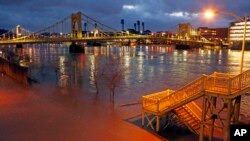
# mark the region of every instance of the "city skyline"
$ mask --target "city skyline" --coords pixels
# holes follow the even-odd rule
[[[80,11],[112,27],[120,30],[121,28],[120,20],[125,19],[125,29],[129,28],[133,28],[133,24],[138,20],[139,20],[145,23],[145,29],[148,29],[152,31],[169,30],[176,30],[178,23],[190,22],[195,27],[205,26],[212,27],[228,27],[230,22],[237,21],[233,18],[225,15],[219,15],[211,21],[206,20],[201,13],[207,8],[212,8],[224,11],[229,11],[241,16],[248,15],[250,10],[246,7],[250,4],[250,1],[245,0],[241,1],[228,0],[214,1],[216,0],[204,1],[197,0],[187,1],[177,0],[173,1],[169,0],[168,1],[160,0],[136,0],[116,1],[108,0],[104,1],[92,0],[74,0],[74,2],[67,0],[55,0],[51,1],[45,0],[38,0],[30,1],[26,0],[20,1],[16,0],[6,1],[1,0],[0,3],[0,28],[9,29],[19,24],[33,31],[41,29],[69,15],[74,12]]]

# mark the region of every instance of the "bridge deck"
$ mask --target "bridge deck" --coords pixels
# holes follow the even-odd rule
[[[166,40],[179,43],[198,44],[211,45],[216,45],[216,43],[214,42],[199,40],[190,40],[175,38],[165,37],[149,35],[139,35],[133,34],[135,35],[120,35],[102,36],[88,36],[80,38],[76,38],[60,36],[56,37],[46,37],[26,36],[13,39],[0,40],[0,45],[17,44],[25,44],[48,43],[52,43],[59,42],[57,43],[66,42],[73,42],[94,41],[108,41],[112,40],[129,39],[136,39],[134,40],[141,39],[160,40],[160,41],[165,40]]]

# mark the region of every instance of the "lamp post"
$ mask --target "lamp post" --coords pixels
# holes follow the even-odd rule
[[[243,35],[241,52],[242,52],[241,58],[240,69],[240,73],[242,73],[243,72],[244,58],[245,45],[246,33],[247,17],[248,16],[244,16],[244,18],[241,17],[233,13],[225,11],[215,11],[209,10],[205,12],[205,16],[208,18],[212,18],[213,17],[215,13],[219,13],[231,16],[237,19],[242,22],[244,22],[244,28]]]
[[[228,141],[229,139],[230,128],[229,127],[232,121],[232,114],[233,116],[233,122],[234,124],[238,124],[239,115],[240,111],[240,108],[241,94],[233,99],[227,98],[225,98],[225,102],[223,103],[227,104],[227,112],[224,127],[224,141]],[[205,16],[208,18],[212,18],[216,13],[228,15],[233,17],[244,23],[244,27],[241,52],[242,52],[241,58],[240,69],[240,73],[242,73],[243,72],[244,58],[245,44],[246,34],[247,16],[243,16],[245,17],[243,18],[233,13],[224,11],[214,11],[208,10],[210,11],[206,11]],[[204,126],[202,125],[201,131],[199,139],[201,141],[203,141],[204,133]],[[209,140],[212,140],[213,134],[213,130],[214,126],[211,126]],[[232,108],[232,100],[236,100],[234,101],[234,105]],[[211,121],[214,122],[214,120]],[[241,81],[240,79],[239,81]],[[212,125],[214,125],[213,123]],[[241,82],[240,83],[241,85]]]

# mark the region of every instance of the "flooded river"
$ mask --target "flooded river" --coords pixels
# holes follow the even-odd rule
[[[123,72],[123,77],[118,82],[115,92],[116,96],[115,101],[120,102],[139,101],[142,95],[167,89],[177,89],[203,74],[210,74],[214,72],[233,73],[239,73],[240,69],[241,50],[219,49],[202,49],[180,50],[175,50],[173,46],[160,46],[156,45],[131,47],[125,46],[85,47],[85,54],[70,54],[68,46],[61,44],[41,44],[39,45],[27,45],[22,49],[13,50],[19,55],[24,55],[29,56],[31,64],[30,74],[32,78],[39,82],[39,85],[45,84],[49,84],[61,87],[77,87],[89,92],[95,93],[96,88],[94,83],[96,79],[103,79],[99,82],[101,94],[108,93],[107,87],[106,86],[108,79],[104,79],[106,76],[99,76],[100,72],[102,74],[105,68],[108,73],[112,67],[127,69]],[[245,52],[244,70],[249,69],[250,67],[250,51]],[[248,97],[244,97],[243,102],[242,111],[250,115],[247,111],[246,107],[250,105]],[[110,58],[114,58],[115,63],[107,63]],[[99,78],[94,77],[97,72]]]
[[[116,105],[127,103],[139,102],[141,100],[141,96],[147,94],[168,89],[177,89],[203,74],[210,74],[214,72],[233,73],[239,73],[240,67],[241,51],[237,50],[223,49],[201,49],[179,50],[175,50],[173,46],[167,45],[137,46],[138,47],[119,46],[85,47],[85,54],[70,54],[68,46],[61,44],[41,44],[39,45],[26,45],[21,49],[14,49],[11,47],[5,47],[19,55],[28,56],[31,64],[29,74],[34,81],[33,85],[46,89],[48,89],[46,95],[51,95],[50,87],[56,87],[60,89],[69,88],[80,90],[81,94],[87,94],[94,97],[96,92],[96,82],[98,82],[99,98],[104,101],[108,101],[109,99],[110,78],[108,76],[115,72],[121,76],[117,82],[115,89],[115,96],[114,100]],[[245,117],[245,121],[250,123],[250,112],[248,108],[250,105],[250,96],[245,96],[242,98],[241,113]],[[244,70],[250,69],[250,51],[245,52]]]

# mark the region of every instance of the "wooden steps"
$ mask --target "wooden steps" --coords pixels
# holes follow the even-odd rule
[[[175,109],[174,111],[177,116],[178,116],[179,120],[180,120],[193,132],[197,134],[199,134],[200,124],[201,122],[194,114],[187,106],[184,105],[180,107]]]

